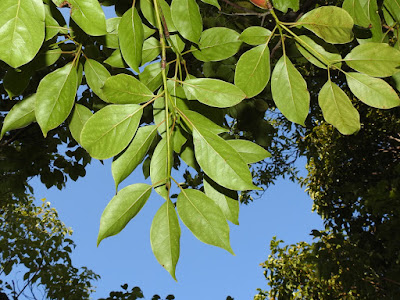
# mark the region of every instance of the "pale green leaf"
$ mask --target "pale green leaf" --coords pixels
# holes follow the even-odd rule
[[[344,59],[347,65],[360,72],[375,77],[389,77],[400,71],[400,51],[384,43],[365,43],[354,48]]]
[[[154,97],[154,95],[144,84],[134,77],[126,74],[118,74],[110,77],[106,80],[102,89],[103,93],[108,101],[113,103],[124,104],[137,104],[148,101]]]
[[[118,68],[127,68],[129,67],[125,62],[122,57],[120,50],[121,49],[117,49],[113,51],[113,52],[104,62],[113,67]]]
[[[163,97],[159,97],[154,101],[153,106],[153,115],[154,123],[157,125],[160,136],[164,138],[166,136],[166,132],[165,111],[165,98]],[[172,120],[170,117],[170,123],[168,124],[172,124]]]
[[[283,55],[277,63],[272,74],[271,83],[271,88],[273,99],[277,107],[288,120],[303,125],[309,111],[310,95],[307,89],[307,86],[305,81],[301,74],[299,73],[286,55]]]
[[[143,31],[144,35],[143,37],[144,41],[146,39],[155,33],[157,31],[154,29],[150,28],[143,23],[142,26],[143,24]]]
[[[150,175],[151,181],[154,187],[155,191],[165,199],[168,199],[168,190],[166,186],[169,171],[168,168],[168,161],[167,163],[168,155],[168,147],[166,137],[158,143],[154,151],[150,164]],[[173,151],[171,146],[170,152],[169,150],[170,156],[170,161],[172,161],[172,157]]]
[[[147,65],[145,68],[139,75],[140,82],[141,82],[148,87],[150,91],[154,91],[160,87],[162,83],[162,74],[161,63],[157,62]],[[168,72],[168,67],[167,70]]]
[[[300,35],[297,40],[296,46],[300,53],[310,62],[320,68],[327,69],[327,65],[333,65],[339,68],[341,67],[341,61],[342,57],[334,47],[333,45],[326,44],[321,41],[317,44],[316,40],[304,35]],[[334,62],[338,60],[340,62]]]
[[[0,140],[7,131],[18,129],[27,126],[36,120],[35,117],[35,111],[34,113],[35,108],[36,94],[34,94],[19,102],[13,106],[6,116],[4,120],[0,135]]]
[[[193,139],[195,150],[195,155],[198,163],[205,173],[213,180],[220,185],[229,189],[236,190],[248,190],[259,189],[252,184],[252,177],[247,165],[238,152],[233,149],[224,139],[202,127],[193,128]]]
[[[312,10],[302,16],[296,24],[300,25],[313,32],[318,36],[325,40],[326,42],[336,44],[342,44],[347,43],[353,40],[353,34],[352,30],[354,25],[353,19],[346,10],[335,6],[323,6]]]
[[[221,133],[228,132],[229,130],[218,125],[214,122],[205,116],[197,112],[190,110],[181,110],[180,112],[183,116],[185,120],[189,123],[191,128],[193,129],[200,127],[206,129],[211,132],[215,134],[219,134]]]
[[[392,87],[382,79],[371,77],[364,74],[351,72],[346,74],[347,82],[352,93],[360,100],[368,105],[373,107],[385,109],[389,109],[400,105],[400,100],[398,95]]]
[[[172,0],[171,7],[171,13],[173,22],[176,28],[183,37],[188,40],[195,43],[199,41],[203,28],[202,22],[202,18],[200,13],[199,8],[195,0]]]
[[[119,47],[118,28],[121,18],[119,17],[115,17],[117,18],[110,18],[106,20],[106,23],[107,33],[105,37],[105,46],[112,49],[118,49]]]
[[[178,125],[176,125],[173,132],[172,136],[173,144],[173,148],[174,152],[179,153],[182,151],[183,144],[184,145],[187,141],[187,139],[184,134],[185,131]]]
[[[150,39],[145,40],[143,44],[142,57],[142,65],[143,65],[154,60],[161,52],[161,47],[160,43],[156,38],[152,37],[148,38]]]
[[[149,22],[149,23],[155,27],[157,27],[156,14],[154,8],[154,4],[152,0],[144,0],[140,1],[140,8],[143,15]],[[177,31],[172,20],[170,8],[168,4],[165,0],[159,0],[156,2],[158,2],[167,25],[168,31],[171,32]]]
[[[287,13],[287,12],[289,8],[293,10],[294,11],[298,11],[299,9],[299,0],[274,0],[273,2],[274,8],[281,11],[285,13]]]
[[[255,162],[261,161],[268,157],[272,157],[270,153],[260,146],[250,141],[241,139],[234,139],[232,140],[227,140],[227,143],[235,149],[240,155],[247,164],[257,163]]]
[[[270,52],[267,43],[253,48],[244,53],[240,58],[237,64],[235,72],[235,85],[241,89],[246,95],[246,98],[251,98],[257,95],[263,91],[267,84],[270,78]]]
[[[50,6],[45,4],[44,6],[45,12],[45,40],[47,41],[54,37],[55,36],[60,32],[61,28],[60,24],[53,18],[52,13]]]
[[[346,10],[350,15],[353,19],[355,24],[356,24],[363,27],[368,28],[370,24],[370,21],[368,15],[364,9],[364,8],[360,0],[345,0],[343,3],[342,8]]]
[[[71,17],[81,29],[89,35],[96,36],[101,36],[107,34],[106,25],[106,21],[104,13],[98,1],[96,0],[68,0],[71,8]]]
[[[78,78],[77,69],[70,63],[60,68],[45,76],[40,82],[37,90],[35,111],[36,119],[42,130],[45,137],[48,131],[60,125],[69,115],[73,107],[78,84]]]
[[[341,133],[345,135],[349,135],[354,133],[360,130],[360,117],[358,111],[353,106],[350,100],[344,91],[330,80],[322,87],[318,97],[318,101],[324,115],[324,119],[338,129]]]
[[[177,214],[173,203],[168,199],[159,209],[153,219],[150,231],[150,239],[152,250],[159,263],[169,272],[172,277],[176,280],[175,272],[180,252],[180,237],[181,231]]]
[[[216,79],[204,78],[200,78],[196,79],[188,79],[183,82],[183,87],[187,96],[188,93],[195,97],[199,101],[209,106],[217,107],[221,108],[234,106],[243,100],[246,96],[243,91],[234,85],[224,81]]]
[[[0,60],[2,60],[14,68],[16,68],[27,63],[33,59],[38,52],[45,38],[45,12],[42,0],[0,0],[0,10],[1,14],[0,21]]]
[[[89,118],[93,115],[91,111],[86,107],[82,105],[78,104],[75,104],[75,106],[69,126],[70,131],[73,138],[79,143],[80,143],[80,135],[83,128],[83,127]]]
[[[177,30],[175,26],[172,18],[171,9],[167,2],[164,0],[157,0],[161,8],[162,13],[166,22],[167,27],[169,32],[176,32]]]
[[[100,221],[100,227],[97,242],[97,246],[105,238],[118,234],[128,223],[132,219],[134,218],[144,205],[150,196],[152,188],[152,186],[146,184],[138,183],[126,187],[118,192],[107,205],[102,214]]]
[[[180,38],[178,34],[172,34],[174,35],[170,35],[170,37],[168,41],[168,44],[172,47],[173,45],[173,51],[177,50],[179,54],[180,53],[184,50],[185,46],[185,42]]]
[[[208,178],[203,180],[205,194],[217,204],[223,213],[226,219],[236,225],[239,225],[239,203],[237,193],[236,191],[229,190],[217,185],[217,184],[210,179]]]
[[[203,193],[197,190],[187,189],[182,189],[177,200],[177,207],[178,213],[182,221],[189,230],[201,241],[208,244],[223,248],[232,254],[234,254],[229,242],[229,226],[221,210],[217,204]]]
[[[84,68],[86,80],[89,86],[96,95],[106,102],[111,102],[107,98],[103,92],[102,88],[104,85],[106,80],[111,76],[108,70],[100,63],[96,61],[91,59],[87,59],[85,63]]]
[[[205,62],[210,61],[220,61],[228,58],[236,54],[238,51],[242,42],[239,38],[239,34],[235,31],[231,29],[223,27],[216,27],[205,30],[201,34],[200,40],[197,47],[192,47],[193,52],[192,53],[197,59]]]
[[[220,10],[221,10],[221,8],[218,2],[218,0],[201,0],[202,2],[212,5],[216,7]]]
[[[138,127],[142,114],[142,107],[135,104],[126,104],[122,105],[109,105],[96,112],[85,124],[80,137],[81,144],[89,153],[93,158],[102,159],[106,159],[116,155],[126,148],[126,147],[132,139]]]
[[[396,22],[400,22],[400,0],[384,0],[384,6],[387,8],[391,15],[392,16],[394,17]]]
[[[142,57],[142,52],[144,37],[143,27],[142,22],[138,13],[136,9],[132,8],[125,12],[120,22],[119,29],[119,39],[121,52],[124,59],[127,63],[135,72],[139,73],[139,66],[141,65]]]
[[[239,39],[246,43],[250,45],[255,45],[255,46],[267,43],[267,42],[270,37],[272,33],[271,31],[263,27],[257,26],[253,26],[247,28],[240,34]]]
[[[116,190],[121,182],[131,174],[142,161],[147,153],[156,135],[157,131],[157,126],[153,125],[150,125],[139,128],[131,143],[124,153],[112,162],[112,175],[114,179]]]

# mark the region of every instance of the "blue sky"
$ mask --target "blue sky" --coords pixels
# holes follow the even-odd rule
[[[311,213],[312,201],[300,187],[287,180],[278,180],[275,186],[270,187],[261,198],[248,205],[241,205],[240,226],[230,225],[231,230],[230,237],[235,256],[222,249],[204,244],[197,240],[182,223],[181,251],[177,269],[177,282],[160,266],[151,251],[149,236],[152,219],[164,200],[154,192],[142,210],[119,235],[105,239],[98,248],[96,242],[101,213],[114,194],[114,184],[111,174],[111,160],[105,161],[104,166],[94,159],[92,163],[87,169],[87,175],[76,182],[69,180],[65,189],[60,191],[55,188],[48,190],[36,179],[30,181],[35,190],[34,194],[37,199],[46,198],[58,210],[60,218],[68,227],[72,227],[74,231],[72,238],[77,245],[72,255],[75,266],[86,266],[102,276],[96,284],[97,292],[93,295],[93,299],[107,296],[110,291],[119,289],[121,284],[128,283],[130,287],[139,286],[148,300],[154,293],[163,297],[173,293],[177,300],[202,300],[206,299],[225,300],[229,294],[236,300],[252,299],[258,288],[267,289],[267,284],[259,264],[266,260],[269,254],[269,242],[275,234],[289,244],[304,240],[311,241],[309,234],[312,229],[322,228],[322,221],[316,213]],[[120,189],[127,185],[139,182],[145,182],[139,165],[136,171],[121,184]],[[107,18],[114,17],[113,7],[105,9]],[[68,9],[63,9],[62,13],[69,14]],[[298,166],[304,168],[303,160]]]

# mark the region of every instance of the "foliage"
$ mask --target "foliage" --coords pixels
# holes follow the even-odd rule
[[[306,125],[312,95],[319,93],[319,105],[326,121],[334,126],[343,134],[353,134],[361,129],[359,112],[353,107],[357,99],[372,107],[387,109],[400,106],[400,99],[387,78],[396,75],[400,61],[397,38],[398,7],[384,2],[383,10],[386,26],[383,33],[377,1],[345,0],[342,8],[308,1],[254,1],[263,11],[255,11],[227,1],[222,7],[217,1],[173,0],[136,1],[30,0],[6,0],[1,2],[0,9],[5,12],[0,25],[0,57],[7,71],[6,76],[22,80],[11,80],[4,77],[3,85],[9,96],[19,98],[4,120],[1,135],[36,121],[45,137],[51,135],[67,120],[72,138],[94,158],[103,159],[114,157],[112,170],[116,187],[144,160],[144,174],[150,175],[151,185],[135,183],[118,191],[105,209],[100,222],[98,242],[121,231],[140,210],[154,189],[166,201],[154,217],[150,235],[153,252],[160,263],[175,277],[175,269],[179,257],[180,229],[178,218],[203,242],[223,248],[232,253],[227,220],[237,223],[238,191],[245,202],[249,191],[258,189],[248,166],[271,155],[260,146],[268,147],[275,132],[272,126],[264,120],[265,110],[277,108],[290,122]],[[198,174],[185,173],[186,184],[180,184],[171,174],[171,168],[184,168],[182,161]],[[307,84],[307,69],[311,64],[319,70],[319,86]],[[114,5],[118,18],[106,20],[100,4]],[[57,7],[69,7],[71,18],[69,28]],[[88,89],[77,99],[78,87],[87,85]],[[180,195],[172,195],[173,184],[177,186]],[[236,14],[236,10],[246,11],[247,15]],[[263,182],[271,183],[274,175]],[[219,15],[219,9],[230,16]],[[287,171],[278,167],[277,173]]]
[[[44,200],[41,206],[35,206],[32,196],[25,200],[13,201],[9,203],[1,203],[0,212],[0,259],[2,280],[0,280],[0,292],[4,292],[16,299],[21,295],[30,295],[34,297],[39,291],[48,299],[65,299],[66,294],[77,299],[88,299],[90,294],[94,289],[92,282],[100,277],[85,267],[79,269],[73,266],[70,257],[71,252],[75,245],[68,236],[73,232],[59,220],[57,212],[50,204]],[[17,272],[25,272],[20,280],[14,281]]]

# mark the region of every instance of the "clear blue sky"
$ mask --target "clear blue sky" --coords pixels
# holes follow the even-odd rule
[[[148,300],[154,293],[163,297],[173,293],[177,300],[225,300],[229,294],[236,300],[250,300],[256,293],[257,288],[267,289],[263,271],[259,264],[266,260],[269,254],[269,242],[274,235],[288,243],[293,243],[304,240],[311,241],[309,234],[312,229],[322,228],[322,222],[319,216],[311,211],[312,201],[300,187],[287,180],[280,180],[264,194],[262,198],[247,206],[241,205],[240,226],[231,225],[231,245],[236,255],[234,256],[222,249],[204,244],[197,240],[182,223],[181,254],[177,269],[177,282],[160,266],[152,253],[149,238],[149,234],[152,218],[164,200],[154,192],[142,210],[119,235],[104,240],[97,249],[96,242],[101,213],[114,194],[114,184],[111,174],[111,160],[107,160],[103,166],[95,159],[87,169],[87,175],[76,182],[69,180],[65,189],[60,191],[55,188],[48,190],[36,179],[30,181],[36,190],[34,194],[37,199],[47,198],[58,211],[61,220],[74,230],[72,238],[77,245],[72,256],[75,266],[86,266],[102,276],[97,283],[97,292],[93,295],[93,299],[107,296],[110,291],[119,289],[121,284],[128,283],[130,287],[139,286]],[[133,183],[144,182],[140,166],[136,171],[124,181],[120,188]],[[106,18],[115,17],[112,7],[106,9]],[[68,13],[68,9],[62,9],[63,13]]]

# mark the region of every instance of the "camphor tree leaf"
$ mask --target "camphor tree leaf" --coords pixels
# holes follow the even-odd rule
[[[88,108],[84,106],[79,104],[75,104],[75,106],[69,126],[70,131],[73,138],[79,143],[80,143],[80,135],[83,128],[86,122],[93,114]]]
[[[155,27],[157,26],[156,15],[154,8],[154,4],[152,0],[144,0],[140,1],[140,9],[144,17],[147,19],[149,23]],[[173,32],[177,30],[176,29],[172,20],[170,7],[169,7],[168,3],[164,0],[159,0],[157,1],[162,11],[162,13],[166,22],[167,26],[169,32]]]
[[[163,138],[157,145],[152,156],[150,164],[150,175],[151,181],[154,187],[155,191],[165,199],[168,199],[168,191],[166,187],[166,181],[168,177],[168,173],[169,173],[167,160],[168,154],[168,150],[167,139]],[[169,160],[172,162],[173,157],[172,156],[173,152],[172,145],[170,145],[170,156]]]
[[[33,59],[38,52],[45,38],[45,12],[42,0],[0,0],[0,7],[1,16],[0,21],[0,60],[2,60],[14,68],[16,68],[27,63]]]
[[[146,184],[138,183],[126,187],[118,192],[107,205],[102,214],[100,221],[100,227],[97,242],[97,246],[105,238],[118,234],[128,223],[133,218],[134,218],[144,205],[151,194],[152,186]]]
[[[191,110],[181,110],[180,112],[189,120],[192,127],[191,129],[200,127],[206,129],[211,132],[215,134],[219,134],[221,133],[228,132],[229,130],[218,125],[208,118],[199,113],[196,112]]]
[[[245,93],[247,98],[251,98],[262,92],[266,86],[270,78],[270,52],[267,43],[253,48],[244,53],[240,58],[237,64],[235,72],[235,85],[241,89]]]
[[[369,19],[368,15],[362,5],[360,0],[345,0],[343,3],[342,8],[346,10],[350,15],[353,19],[355,24],[366,28],[369,27],[370,23],[371,23]]]
[[[270,153],[260,146],[250,141],[241,139],[233,139],[231,140],[227,140],[227,143],[235,149],[247,164],[251,164],[263,160],[268,157],[272,157]]]
[[[124,59],[127,63],[135,72],[139,73],[139,66],[141,65],[142,57],[142,52],[144,37],[143,27],[142,22],[138,13],[135,8],[131,8],[125,12],[120,22],[119,27],[119,35],[120,47],[122,55]]]
[[[105,61],[104,59],[104,63],[106,63],[111,66],[117,68],[128,68],[129,66],[127,65],[122,57],[120,50],[121,49],[116,49]]]
[[[172,277],[176,280],[175,271],[177,262],[178,262],[180,251],[180,237],[181,231],[177,214],[174,206],[171,200],[167,200],[159,209],[153,219],[150,231],[150,239],[152,250],[159,263],[170,273]]]
[[[183,37],[188,40],[195,43],[199,41],[203,28],[202,22],[202,18],[200,14],[199,8],[195,0],[172,0],[171,7],[171,14],[173,22],[176,28]]]
[[[107,33],[105,37],[105,45],[109,48],[114,49],[118,49],[119,47],[118,28],[121,18],[119,17],[115,17],[117,18],[110,18],[106,20],[106,23]]]
[[[221,8],[218,2],[218,0],[201,0],[202,2],[212,5],[216,7],[220,10],[221,10]]]
[[[393,88],[387,83],[383,80],[378,78],[371,77],[367,75],[359,73],[351,72],[346,74],[346,78],[350,89],[353,94],[360,100],[366,104],[373,107],[378,108],[385,109],[389,109],[400,105],[400,100],[397,94]]]
[[[145,40],[143,44],[142,57],[142,63],[143,65],[154,60],[161,52],[161,46],[159,40],[154,37],[150,37],[149,39]]]
[[[236,191],[226,189],[218,185],[209,178],[205,178],[203,181],[205,194],[217,204],[223,213],[226,219],[236,225],[239,225],[239,203],[237,193]]]
[[[10,99],[21,94],[27,87],[29,84],[31,77],[33,73],[33,68],[29,67],[26,67],[30,65],[25,66],[19,70],[17,69],[9,69],[3,79],[3,85]]]
[[[31,96],[27,97],[23,100],[14,105],[5,118],[3,124],[0,135],[0,140],[7,131],[18,129],[27,126],[36,120],[35,117],[35,111],[34,113],[35,108],[36,94],[32,94]]]
[[[134,104],[125,104],[123,105],[109,105],[96,112],[85,124],[80,137],[81,144],[89,153],[93,158],[102,159],[106,159],[118,154],[127,146],[132,139],[136,131],[143,112],[141,106]]]
[[[45,15],[45,39],[46,41],[51,39],[52,38],[60,32],[61,26],[52,15],[52,11],[49,5],[45,4],[44,3]]]
[[[137,104],[148,101],[154,97],[154,94],[142,83],[134,77],[126,74],[119,74],[109,77],[105,82],[102,91],[105,96],[109,102],[123,104]]]
[[[229,226],[221,210],[217,204],[203,193],[197,190],[189,189],[183,189],[182,188],[177,200],[177,207],[178,213],[182,221],[189,230],[201,241],[208,244],[223,248],[232,254],[234,254],[229,242]]]
[[[324,117],[326,121],[336,127],[342,134],[347,135],[352,134],[360,130],[360,117],[358,112],[353,106],[350,100],[344,91],[330,80],[322,87],[318,97],[318,101],[323,113]]]
[[[188,79],[183,82],[183,87],[187,96],[188,92],[195,97],[199,101],[209,106],[217,107],[221,108],[234,106],[243,100],[246,96],[243,91],[234,85],[224,81],[216,79],[206,78],[200,78],[196,79]]]
[[[325,40],[326,42],[336,44],[342,44],[347,43],[353,40],[353,33],[352,31],[354,23],[352,18],[347,11],[341,8],[333,6],[323,6],[318,8],[317,8],[310,11],[301,17],[296,24],[300,25],[313,32],[318,36]]]
[[[373,42],[360,45],[354,48],[345,58],[345,63],[352,68],[362,73],[375,77],[389,77],[400,71],[400,51],[384,43],[371,43]]]
[[[88,34],[94,36],[99,36],[107,34],[106,25],[106,21],[104,13],[98,1],[96,0],[68,0],[71,8],[71,17],[82,30]]]
[[[341,67],[341,63],[340,61],[342,58],[333,45],[328,44],[324,45],[320,45],[323,43],[318,43],[313,39],[304,35],[300,35],[297,40],[296,46],[300,53],[310,62],[320,68],[327,69],[327,65],[333,65],[337,67]],[[340,62],[334,62],[338,60]]]
[[[199,49],[192,52],[193,55],[199,60],[207,62],[208,61],[218,61],[226,59],[236,54],[238,51],[242,42],[239,38],[239,34],[235,31],[231,29],[223,27],[215,27],[206,30],[201,33],[200,40],[198,44],[198,48],[192,47],[192,49]]]
[[[124,153],[112,162],[112,166],[111,167],[116,189],[118,188],[119,183],[123,181],[127,177],[131,174],[142,161],[147,153],[157,133],[157,126],[153,125],[150,125],[139,128],[131,143]]]
[[[257,26],[253,26],[247,28],[240,34],[239,39],[246,43],[250,45],[255,45],[255,46],[267,43],[268,40],[272,33],[271,31],[263,27]]]
[[[139,75],[140,82],[141,82],[148,87],[150,91],[154,91],[161,86],[162,82],[162,73],[161,64],[160,62],[156,62],[146,66],[145,68]],[[165,70],[168,71],[168,68]]]
[[[102,88],[104,85],[106,80],[111,76],[108,70],[100,63],[96,61],[91,59],[87,59],[84,66],[85,76],[87,82],[92,91],[103,100],[107,102],[111,102],[107,98],[103,92]]]
[[[58,69],[47,75],[41,80],[37,90],[35,111],[36,119],[41,128],[42,131],[45,137],[48,131],[60,125],[69,115],[73,107],[76,93],[78,86],[78,76],[76,67],[71,63],[68,64]]]
[[[299,10],[299,0],[274,0],[273,2],[274,8],[275,8],[285,13],[287,12],[289,8],[295,11]]]
[[[238,152],[223,139],[204,128],[200,127],[193,127],[193,141],[195,149],[195,155],[198,163],[205,173],[213,180],[220,185],[229,189],[236,190],[248,190],[259,189],[252,184],[252,177],[247,165]]]
[[[303,125],[308,114],[309,108],[310,96],[304,79],[300,73],[296,69],[287,56],[283,55],[276,64],[272,74],[271,84],[271,88],[273,99],[277,107],[288,120]]]
[[[384,5],[390,13],[395,19],[398,23],[400,20],[400,0],[384,0]]]

